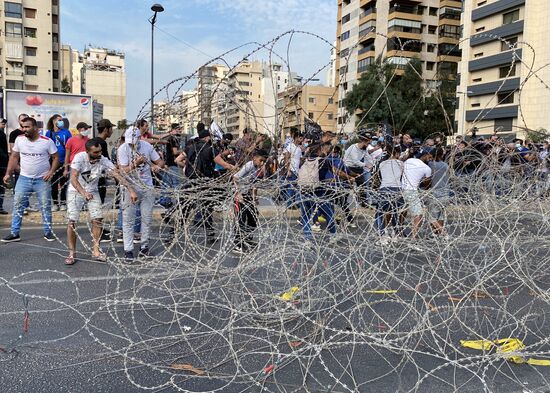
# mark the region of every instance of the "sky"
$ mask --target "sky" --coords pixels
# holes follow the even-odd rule
[[[192,75],[199,67],[233,48],[245,46],[223,57],[232,67],[246,55],[251,60],[269,60],[270,52],[267,48],[249,55],[259,45],[255,44],[243,45],[252,42],[266,43],[290,30],[312,33],[323,39],[304,33],[287,34],[275,43],[273,49],[273,62],[282,62],[275,56],[280,55],[290,66],[290,70],[305,78],[314,77],[325,81],[326,69],[318,71],[330,63],[330,45],[335,41],[337,0],[159,0],[166,12],[159,13],[155,33],[155,90],[162,90],[157,99],[172,98],[175,91],[182,83],[172,84],[175,88],[161,89],[174,80]],[[63,0],[61,4],[61,41],[81,51],[88,45],[118,50],[126,53],[127,93],[127,117],[131,122],[137,118],[150,97],[150,56],[151,26],[147,19],[153,14],[150,8],[153,2],[140,0],[97,0],[93,1]],[[190,81],[182,86],[182,90],[192,90],[196,82]]]

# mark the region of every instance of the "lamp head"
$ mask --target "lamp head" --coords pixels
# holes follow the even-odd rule
[[[164,10],[163,6],[159,4],[154,4],[151,8],[152,11],[156,13],[161,12],[165,11]]]

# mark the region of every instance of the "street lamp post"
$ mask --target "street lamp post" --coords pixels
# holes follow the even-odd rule
[[[150,9],[155,13],[149,20],[150,21],[152,30],[151,31],[151,129],[154,133],[154,31],[155,25],[157,18],[157,13],[165,11],[164,10],[163,6],[159,4],[154,4]]]

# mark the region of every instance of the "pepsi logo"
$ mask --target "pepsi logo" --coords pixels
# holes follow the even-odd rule
[[[81,105],[84,107],[88,106],[89,104],[89,99],[87,98],[81,98],[80,101]]]

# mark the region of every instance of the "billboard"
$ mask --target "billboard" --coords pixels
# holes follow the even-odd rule
[[[82,121],[90,125],[93,123],[93,109],[91,96],[60,93],[42,92],[14,90],[4,90],[4,117],[8,120],[7,129],[8,134],[13,130],[19,128],[18,119],[19,114],[24,113],[36,119],[39,129],[43,130],[46,126],[49,119],[53,114],[58,114],[69,120],[71,133],[76,133],[76,125]]]

